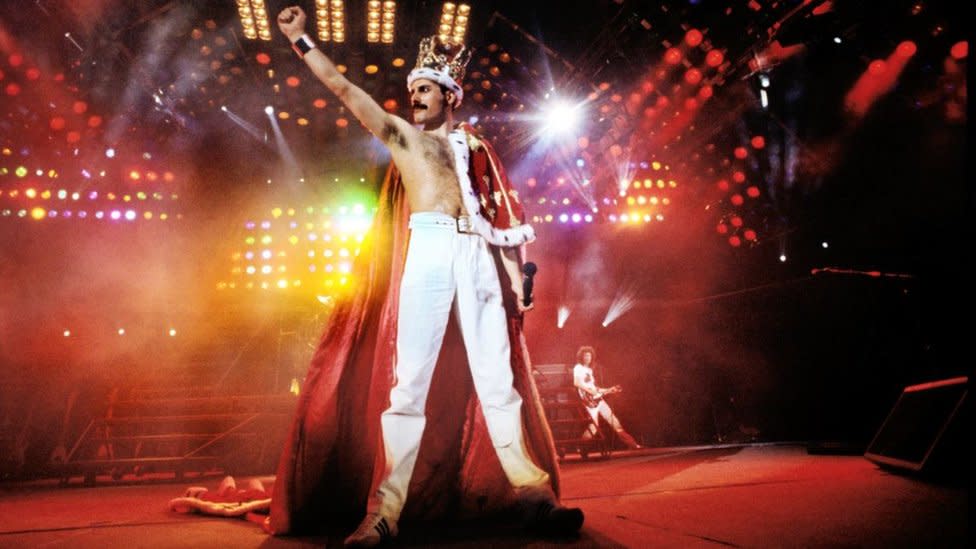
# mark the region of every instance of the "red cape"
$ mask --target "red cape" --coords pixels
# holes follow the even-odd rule
[[[353,270],[356,285],[351,295],[336,306],[310,366],[300,394],[297,411],[278,465],[267,529],[276,536],[320,530],[325,524],[354,525],[365,513],[367,498],[379,481],[373,474],[384,470],[380,431],[380,414],[388,407],[393,378],[399,286],[407,247],[409,213],[402,184],[392,165],[380,191],[377,213]],[[452,318],[435,372],[427,404],[427,423],[401,522],[471,518],[510,509],[515,494],[499,464],[474,390],[459,334]],[[550,475],[554,492],[559,495],[559,477],[555,448],[532,375],[519,317],[510,291],[505,295],[516,389],[524,400],[522,411],[526,445],[533,460]],[[499,267],[502,290],[511,287],[504,270]]]

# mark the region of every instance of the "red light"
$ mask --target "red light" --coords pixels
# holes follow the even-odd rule
[[[755,198],[759,197],[760,193],[758,187],[754,186],[749,186],[746,191],[747,195],[751,198]]]
[[[676,65],[681,62],[682,56],[681,51],[677,48],[669,48],[666,52],[664,56],[665,62],[672,65]]]
[[[5,87],[5,91],[7,95],[12,96],[16,96],[20,94],[21,89],[19,85],[15,83],[10,83]]]
[[[666,107],[669,103],[669,99],[665,96],[661,95],[663,96],[659,96],[656,102],[656,107],[661,108],[662,108]]]
[[[730,220],[731,225],[735,227],[740,227],[743,225],[743,221],[740,217],[736,216],[733,216]]]
[[[754,136],[751,140],[751,144],[753,148],[758,149],[763,149],[765,146],[765,140],[763,136]]]
[[[336,123],[337,127],[342,128],[346,128],[348,125],[348,120],[344,118],[337,118]]]
[[[746,240],[755,242],[757,239],[757,234],[754,230],[750,229],[746,229],[743,234]]]
[[[88,108],[87,102],[82,101],[75,101],[73,104],[73,111],[77,114],[82,114],[86,112]]]
[[[734,150],[734,156],[738,159],[745,159],[747,156],[747,151],[745,147],[739,146],[741,147],[736,147]]]
[[[955,59],[960,60],[968,56],[968,41],[960,41],[953,45],[950,50],[950,55]]]
[[[733,173],[733,181],[736,183],[742,183],[745,181],[745,177],[744,173],[740,171],[737,171]]]
[[[720,234],[727,234],[729,230],[729,229],[727,225],[723,223],[719,223],[716,228],[716,231]]]
[[[37,80],[40,76],[40,70],[36,68],[32,67],[26,71],[26,75],[29,80]]]
[[[708,66],[713,67],[718,67],[723,63],[724,59],[724,54],[720,50],[716,49],[711,49],[706,55],[705,61]]]
[[[709,99],[713,94],[713,89],[710,85],[705,85],[700,88],[698,92],[699,97],[703,100]]]
[[[301,82],[299,78],[295,76],[290,76],[286,78],[286,84],[290,87],[294,88],[299,86]]]
[[[396,110],[398,106],[398,102],[394,99],[390,98],[385,100],[383,104],[384,109],[391,112]]]
[[[641,83],[641,89],[643,93],[647,94],[651,93],[654,89],[654,85],[652,82],[646,80]]]
[[[22,64],[23,60],[23,56],[18,53],[14,53],[9,56],[8,61],[11,67],[18,67]]]
[[[71,131],[67,133],[66,139],[68,143],[75,143],[81,140],[81,134],[77,131]]]
[[[49,125],[52,130],[59,131],[65,128],[65,121],[63,117],[57,116],[52,118]]]
[[[730,199],[731,203],[736,206],[741,206],[744,202],[744,198],[739,194],[734,194]]]
[[[257,54],[256,57],[257,62],[262,65],[266,65],[270,64],[271,60],[270,56],[267,54],[262,52]]]
[[[875,60],[869,64],[868,71],[871,74],[877,76],[883,74],[886,70],[886,63],[882,60]]]
[[[95,128],[101,125],[102,121],[101,117],[97,115],[92,115],[88,120],[88,127]]]
[[[739,247],[742,243],[740,237],[736,236],[731,236],[728,240],[729,244],[734,247]]]
[[[691,97],[685,100],[684,104],[686,110],[694,110],[698,108],[698,102],[695,98]]]
[[[718,188],[723,191],[727,191],[730,189],[730,185],[727,179],[722,179],[717,182],[717,184]]]
[[[909,41],[904,41],[899,44],[896,49],[896,53],[901,57],[907,58],[911,57],[916,53],[917,49],[916,45],[913,41],[907,40]]]
[[[684,78],[686,82],[692,85],[696,85],[700,82],[702,78],[702,74],[697,68],[692,68],[685,72]]]
[[[320,98],[313,100],[313,105],[315,108],[322,109],[326,107],[327,103],[325,99]]]
[[[691,29],[686,33],[685,37],[685,41],[689,47],[696,47],[702,43],[703,39],[703,34],[699,30],[695,29]]]

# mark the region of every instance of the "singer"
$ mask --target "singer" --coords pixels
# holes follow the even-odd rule
[[[455,520],[497,513],[514,504],[528,529],[563,534],[577,531],[583,523],[582,511],[561,506],[558,499],[558,470],[552,438],[533,383],[521,329],[522,314],[527,310],[521,273],[522,246],[535,238],[519,199],[490,144],[465,124],[455,124],[455,112],[464,97],[461,82],[471,52],[438,43],[434,37],[422,39],[417,62],[406,82],[414,123],[387,112],[361,89],[350,83],[305,32],[306,14],[296,5],[280,12],[278,26],[313,73],[391,152],[392,164],[380,196],[371,254],[357,264],[360,279],[366,281],[350,303],[340,304],[312,362],[293,427],[278,468],[269,526],[274,533],[292,532],[328,521],[366,503],[361,524],[345,541],[347,546],[370,547],[391,540],[408,520]],[[454,352],[442,348],[451,315],[459,326],[470,376],[459,376]],[[446,358],[435,375],[439,355]]]

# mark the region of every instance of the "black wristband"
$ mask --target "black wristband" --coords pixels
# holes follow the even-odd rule
[[[292,48],[301,59],[310,51],[316,47],[316,45],[307,34],[304,34],[292,44]]]

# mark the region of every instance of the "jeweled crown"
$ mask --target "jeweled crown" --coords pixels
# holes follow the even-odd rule
[[[454,80],[459,83],[463,80],[467,66],[473,52],[462,45],[453,46],[444,44],[438,40],[436,36],[430,36],[422,39],[419,46],[419,51],[415,69],[428,68],[446,73]]]

